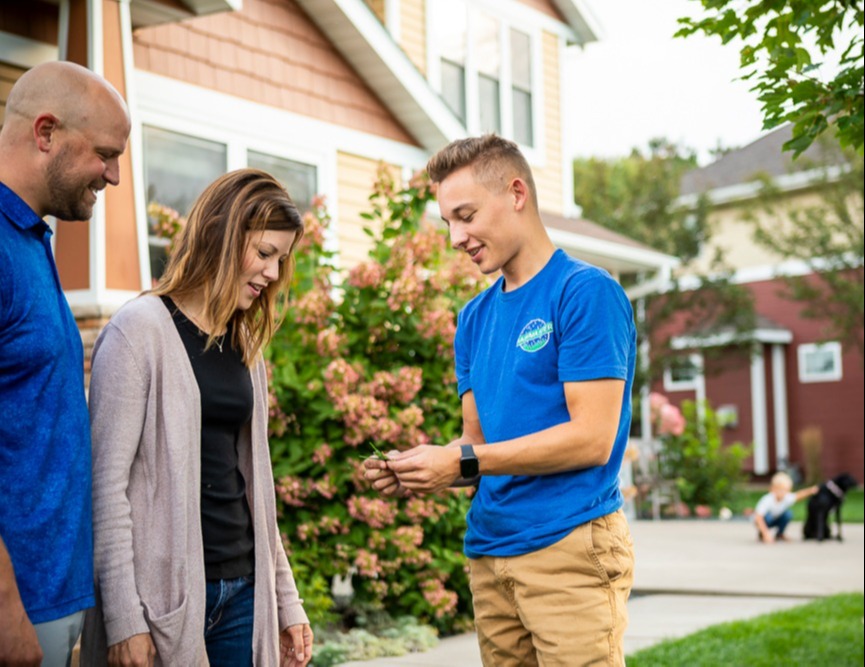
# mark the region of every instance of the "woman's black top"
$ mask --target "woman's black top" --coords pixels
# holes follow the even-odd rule
[[[254,398],[250,371],[243,362],[241,352],[231,345],[232,332],[230,328],[222,338],[205,351],[207,335],[185,316],[169,297],[163,296],[163,301],[171,314],[188,354],[198,386],[201,400],[201,515],[206,578],[210,580],[239,578],[254,573],[254,543],[251,516],[246,497],[246,485],[238,466],[238,441],[240,432],[252,418]]]

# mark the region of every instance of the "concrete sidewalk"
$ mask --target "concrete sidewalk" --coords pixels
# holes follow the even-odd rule
[[[752,523],[740,521],[685,521],[637,521],[632,523],[636,560],[634,593],[628,606],[630,621],[625,638],[625,649],[628,654],[666,639],[681,637],[717,623],[745,619],[805,603],[814,598],[838,593],[865,590],[865,525],[844,524],[844,542],[830,541],[821,543],[800,541],[801,524],[792,524],[787,530],[793,542],[765,545],[758,542]],[[421,654],[344,663],[346,667],[482,667],[475,636],[467,634],[443,639],[435,649]]]

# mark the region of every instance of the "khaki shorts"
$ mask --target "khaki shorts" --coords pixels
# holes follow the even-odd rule
[[[626,518],[620,510],[579,526],[559,542],[538,551],[516,557],[485,557],[470,560],[471,580],[475,618],[484,667],[579,667],[591,665],[624,665],[623,638],[627,622],[626,604],[633,582],[633,544]]]

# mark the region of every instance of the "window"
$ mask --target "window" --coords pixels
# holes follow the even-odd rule
[[[310,209],[312,200],[316,194],[317,182],[317,175],[315,166],[249,150],[248,155],[248,166],[268,172],[278,179],[286,189],[300,212],[303,213]]]
[[[842,379],[841,346],[839,342],[829,342],[821,344],[799,344],[798,351],[799,378],[802,383],[838,381]]]
[[[490,15],[462,0],[437,0],[435,8],[429,12],[429,78],[447,105],[465,126],[470,134],[493,132],[509,138],[528,148],[534,147],[538,140],[535,107],[538,103],[537,78],[536,72],[538,40],[514,17]]]
[[[511,69],[512,85],[512,107],[514,140],[521,144],[529,146],[534,145],[533,129],[531,59],[531,44],[529,36],[513,28],[510,32]]]
[[[143,130],[144,142],[144,162],[146,201],[147,205],[155,202],[174,209],[185,217],[195,200],[208,184],[226,172],[226,145],[164,130],[145,126]],[[167,259],[168,240],[156,235],[152,220],[149,220],[149,239],[151,277],[154,282],[162,275]]]
[[[466,69],[467,23],[466,9],[461,0],[440,0],[441,6],[436,8],[436,16],[441,16],[443,23],[438,31],[439,37],[438,43],[441,55],[440,65],[441,77],[441,95],[447,105],[462,122],[466,123]]]
[[[666,391],[674,391],[697,390],[699,381],[702,377],[702,357],[698,354],[675,356],[669,363],[664,372],[664,387]]]
[[[501,124],[500,77],[501,48],[499,36],[499,22],[485,14],[479,17],[476,39],[476,49],[478,65],[478,89],[480,130],[485,133],[493,132],[501,134]]]

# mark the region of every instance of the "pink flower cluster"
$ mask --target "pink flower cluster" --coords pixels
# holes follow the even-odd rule
[[[660,435],[671,435],[678,436],[683,434],[686,425],[685,420],[678,407],[672,405],[667,397],[653,391],[649,396],[650,412],[652,421],[655,426],[656,432]]]
[[[349,272],[347,281],[350,285],[359,289],[372,288],[378,288],[383,282],[386,276],[385,268],[379,263],[372,261],[367,261],[354,266]]]
[[[312,457],[313,461],[319,465],[325,465],[328,460],[332,457],[333,453],[332,447],[327,442],[320,444],[313,453]]]
[[[435,578],[431,578],[422,582],[420,585],[423,596],[428,603],[433,607],[435,616],[438,618],[452,614],[456,608],[458,597],[455,592],[447,590],[441,581]]]
[[[355,519],[363,522],[374,528],[380,529],[393,524],[397,511],[395,506],[392,502],[379,498],[370,498],[362,496],[352,496],[348,501],[348,513]]]
[[[293,304],[295,312],[295,319],[298,323],[310,326],[317,330],[325,328],[334,308],[334,301],[330,294],[331,290],[330,286],[323,281],[317,280],[314,287],[299,297]]]
[[[436,521],[447,512],[447,506],[433,498],[424,498],[413,496],[407,500],[404,511],[408,519],[413,523],[418,523],[424,520]]]
[[[322,330],[317,334],[316,341],[316,350],[321,357],[331,358],[339,356],[345,352],[347,344],[347,337],[339,332],[332,326]]]
[[[357,551],[354,563],[358,569],[358,573],[363,576],[376,579],[381,571],[378,554],[372,552],[362,548]]]
[[[286,476],[281,478],[276,482],[275,487],[277,495],[286,505],[297,507],[302,507],[306,505],[304,501],[308,494],[308,489],[306,484],[300,478],[291,476]]]

